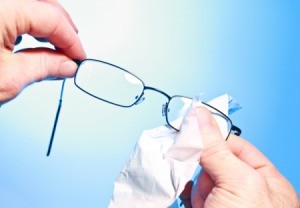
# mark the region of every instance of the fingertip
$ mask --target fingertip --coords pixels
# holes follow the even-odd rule
[[[87,56],[82,44],[80,40],[78,35],[76,34],[74,38],[74,40],[73,44],[69,47],[64,48],[58,47],[56,47],[56,50],[61,52],[65,54],[69,57],[73,59],[84,60]],[[56,44],[54,43],[53,43],[54,45]]]

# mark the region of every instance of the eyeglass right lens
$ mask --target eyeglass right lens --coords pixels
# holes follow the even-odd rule
[[[168,104],[167,113],[167,120],[169,124],[170,125],[174,128],[178,130],[180,129],[183,119],[185,116],[192,102],[192,99],[186,97],[180,96],[176,96],[172,97]]]
[[[142,81],[132,74],[122,69],[112,65],[100,61],[94,60],[86,60],[81,63],[76,75],[75,80],[75,84],[81,89],[89,94],[108,102],[126,107],[130,106],[136,102],[141,96],[144,88]]]

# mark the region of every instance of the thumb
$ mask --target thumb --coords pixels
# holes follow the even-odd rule
[[[220,179],[236,179],[241,178],[245,175],[245,171],[250,170],[250,168],[236,157],[230,150],[221,134],[218,126],[215,120],[212,116],[210,112],[204,107],[198,107],[196,110],[198,125],[203,142],[204,146],[201,156],[200,160],[200,164],[202,167],[208,174],[215,183],[218,183]]]
[[[57,51],[51,49],[41,48],[36,48],[34,49],[26,49],[14,54],[9,53],[1,57],[0,72],[0,103],[3,103],[12,99],[18,95],[24,87],[34,82],[43,80],[47,78],[65,78],[74,76],[77,69],[77,64],[69,58],[61,53]]]

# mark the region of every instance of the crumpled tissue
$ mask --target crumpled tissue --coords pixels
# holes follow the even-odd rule
[[[149,130],[145,130],[142,134],[128,160],[114,183],[114,191],[108,208],[119,208],[123,207],[130,208],[166,208],[172,205],[181,193],[189,180],[191,180],[199,164],[201,154],[203,147],[201,136],[198,127],[197,118],[194,110],[196,106],[203,106],[202,102],[198,99],[194,99],[183,121],[180,131],[178,132],[167,126],[162,126]],[[235,111],[238,107],[230,95],[226,94],[211,100],[209,104],[220,110],[227,116],[229,111]],[[226,123],[222,123],[222,120],[216,116],[216,119],[222,133],[226,135],[228,133]],[[233,103],[233,108],[229,108],[230,103]]]

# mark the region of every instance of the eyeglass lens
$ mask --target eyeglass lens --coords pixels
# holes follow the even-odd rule
[[[186,97],[180,96],[176,96],[172,97],[168,104],[166,111],[167,111],[167,121],[170,126],[177,130],[179,130],[182,124],[183,119],[187,112],[192,102],[192,99]],[[210,105],[205,103],[203,103],[206,108],[213,114],[217,122],[222,126],[226,126],[226,128],[221,129],[221,132],[225,140],[227,138],[229,133],[230,133],[232,124],[228,117],[217,109]]]
[[[142,81],[132,74],[122,69],[117,67],[100,61],[94,60],[84,60],[80,65],[75,78],[75,83],[79,88],[87,93],[104,101],[117,105],[128,107],[134,104],[141,96],[143,92],[144,88]]]

